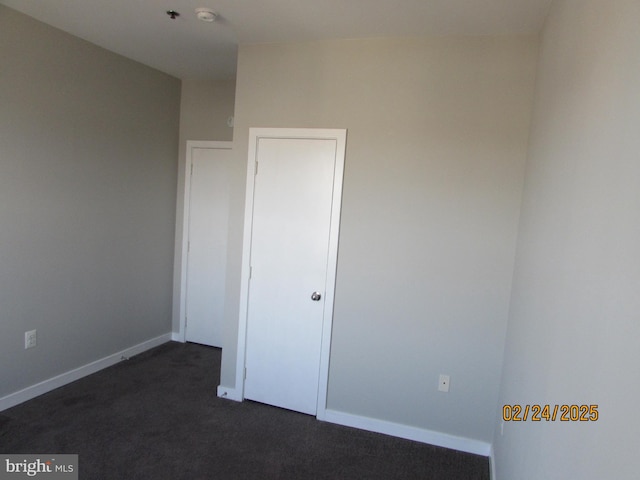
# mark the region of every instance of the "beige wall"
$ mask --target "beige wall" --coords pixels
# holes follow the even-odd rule
[[[180,91],[179,80],[78,39],[0,5],[0,397],[84,365],[171,331],[172,269]],[[38,345],[35,349],[24,350],[24,331],[38,330]]]
[[[504,37],[347,40],[300,44],[241,45],[237,77],[234,147],[237,159],[230,226],[225,348],[223,352],[222,385],[234,387],[244,190],[249,127],[309,127],[348,128],[348,135],[328,403],[330,409],[488,442],[492,439],[505,333],[537,56],[537,37]],[[436,391],[439,372],[451,375],[451,391],[447,395]]]
[[[207,80],[186,78],[182,80],[180,122],[180,131],[181,145],[188,140],[204,140],[231,141],[233,137],[233,129],[228,126],[227,119],[233,115],[235,94],[235,79],[223,80]]]
[[[640,202],[639,186],[640,172],[640,60],[640,3],[636,0],[573,0],[556,2],[548,18],[543,37],[515,275],[499,408],[504,404],[598,404],[601,416],[597,422],[508,422],[502,436],[498,427],[495,437],[497,479],[630,479],[638,477],[638,439],[640,435],[640,420],[636,412],[640,389]]]
[[[233,128],[227,124],[227,120],[234,115],[235,95],[235,79],[221,80],[191,79],[182,79],[180,114],[180,148],[178,162],[178,179],[176,203],[176,225],[175,242],[173,316],[172,324],[174,332],[178,332],[180,328],[179,308],[180,276],[182,269],[182,251],[184,199],[184,172],[186,160],[186,141],[191,140],[220,141],[231,141],[233,137]]]

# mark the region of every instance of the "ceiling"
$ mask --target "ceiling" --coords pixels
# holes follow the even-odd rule
[[[536,33],[540,31],[552,0],[163,0],[0,0],[0,3],[110,50],[180,78],[225,79],[234,78],[238,44],[371,37],[440,35],[495,35]],[[214,23],[202,22],[196,18],[194,10],[199,7],[209,7],[220,14]],[[166,13],[169,8],[182,14],[172,21]]]

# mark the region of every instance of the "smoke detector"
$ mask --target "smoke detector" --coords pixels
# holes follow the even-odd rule
[[[203,21],[207,22],[211,22],[215,21],[218,15],[218,14],[211,9],[203,7],[199,8],[196,8],[195,11],[197,18]]]

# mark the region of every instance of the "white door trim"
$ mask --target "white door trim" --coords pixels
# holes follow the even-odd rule
[[[191,172],[193,161],[193,150],[198,148],[213,149],[226,149],[230,150],[232,147],[232,142],[226,141],[201,141],[187,140],[186,157],[184,173],[184,194],[183,201],[182,234],[180,265],[179,302],[179,329],[177,341],[186,342],[186,303],[187,281],[188,252],[189,230],[190,201],[191,195]]]
[[[336,141],[336,162],[334,175],[331,219],[325,295],[326,300],[323,318],[317,409],[316,417],[321,420],[325,420],[328,380],[330,351],[337,261],[344,164],[346,149],[346,129],[261,128],[250,128],[247,172],[241,282],[236,369],[235,397],[242,402],[244,398],[244,378],[246,354],[246,343],[250,265],[255,174],[256,170],[257,142],[261,138],[280,138],[331,139]]]

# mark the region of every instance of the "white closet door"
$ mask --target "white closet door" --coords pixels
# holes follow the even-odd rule
[[[188,229],[186,299],[185,311],[186,319],[186,340],[211,346],[222,347],[222,327],[224,312],[226,273],[230,172],[232,153],[231,149],[213,148],[192,148],[190,152],[191,160]]]
[[[255,178],[251,241],[251,277],[249,281],[244,394],[246,398],[289,409],[315,415],[317,410],[320,363],[323,333],[323,321],[326,305],[326,292],[328,269],[332,212],[332,204],[336,167],[337,143],[335,139],[299,138],[259,138],[256,149],[257,171]]]

